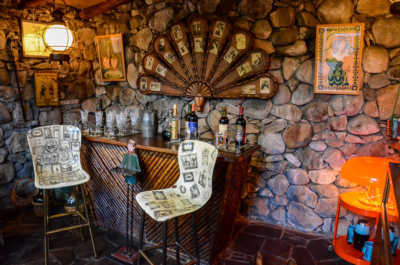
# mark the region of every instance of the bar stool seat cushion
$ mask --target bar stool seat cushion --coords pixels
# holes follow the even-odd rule
[[[151,217],[155,220],[161,222],[180,216],[191,213],[196,211],[205,205],[211,196],[212,192],[212,176],[218,151],[214,146],[205,142],[192,140],[186,140],[180,144],[178,155],[178,159],[180,171],[180,177],[172,188],[147,191],[142,192],[136,195],[136,199],[141,208]]]
[[[49,189],[65,187],[77,185],[87,182],[90,178],[89,174],[82,169],[80,158],[81,134],[79,128],[69,125],[53,125],[34,128],[27,133],[27,138],[33,161],[35,177],[35,186],[40,189]]]

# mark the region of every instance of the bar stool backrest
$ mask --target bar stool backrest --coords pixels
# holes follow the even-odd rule
[[[178,155],[180,172],[180,176],[178,180],[175,184],[179,194],[190,199],[195,204],[203,205],[208,201],[212,193],[212,180],[213,172],[218,152],[214,146],[205,142],[193,140],[186,140],[180,144]]]
[[[41,189],[45,189],[65,187],[81,184],[89,181],[89,175],[82,170],[80,158],[81,135],[80,129],[74,126],[68,125],[52,125],[34,128],[27,133],[27,139],[31,154],[34,168],[35,178],[35,186]]]

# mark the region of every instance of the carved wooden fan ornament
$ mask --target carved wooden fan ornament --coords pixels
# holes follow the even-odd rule
[[[261,98],[266,99],[271,97],[278,91],[277,81],[267,72],[270,65],[270,56],[261,49],[253,49],[253,37],[249,32],[234,28],[226,19],[219,19],[209,20],[203,17],[197,16],[189,19],[187,25],[182,22],[172,25],[166,34],[157,37],[154,42],[154,51],[149,53],[143,58],[144,74],[138,78],[137,84],[141,92],[145,94],[161,94],[175,96],[189,96],[197,98],[196,102],[202,101],[197,97],[218,98]]]

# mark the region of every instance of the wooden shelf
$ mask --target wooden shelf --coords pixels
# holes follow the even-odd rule
[[[353,264],[360,265],[368,265],[371,263],[363,259],[363,253],[354,248],[352,245],[347,243],[347,241],[346,236],[337,237],[334,247],[336,254],[344,260]],[[400,265],[400,253],[398,249],[393,257],[393,264],[396,265]]]

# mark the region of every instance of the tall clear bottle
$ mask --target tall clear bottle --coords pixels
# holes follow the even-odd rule
[[[180,125],[179,121],[177,104],[174,104],[173,108],[172,115],[170,118],[170,142],[174,143],[175,142],[179,142],[180,140]]]

